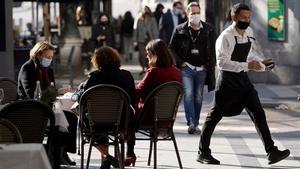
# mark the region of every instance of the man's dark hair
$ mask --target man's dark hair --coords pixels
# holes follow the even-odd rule
[[[175,1],[173,4],[173,8],[177,6],[177,5],[181,5],[183,4],[179,1]]]
[[[200,6],[198,2],[191,2],[187,5],[187,9],[190,10],[190,6],[191,8],[192,6],[200,8]]]
[[[163,10],[164,8],[164,6],[160,3],[158,3],[156,7],[155,12],[158,12]]]
[[[110,17],[107,13],[101,12],[98,17],[98,22],[99,22],[102,16],[106,16],[108,18],[108,22],[110,22]]]
[[[251,11],[250,7],[247,5],[242,3],[238,3],[234,5],[233,5],[231,9],[231,16],[237,16],[240,12],[242,10],[246,10]]]

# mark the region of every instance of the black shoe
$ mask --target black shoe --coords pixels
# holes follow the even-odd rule
[[[119,163],[118,159],[117,159],[114,157],[110,155],[108,155],[106,160],[104,161],[109,161],[107,162],[115,168],[119,168]]]
[[[273,164],[278,162],[284,159],[290,155],[290,151],[288,149],[281,151],[277,149],[273,151],[268,154],[268,160],[269,160],[268,164]]]
[[[212,164],[219,165],[220,163],[220,161],[216,159],[210,154],[204,154],[206,155],[202,154],[198,154],[198,156],[196,160],[201,163],[204,164]]]
[[[72,166],[76,165],[76,162],[70,158],[66,152],[63,153],[62,164],[67,165],[74,165]]]
[[[100,169],[110,169],[110,164],[108,160],[104,160],[106,161],[103,161],[100,167]]]

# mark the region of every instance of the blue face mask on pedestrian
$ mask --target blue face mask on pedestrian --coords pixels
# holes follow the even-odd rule
[[[43,58],[41,64],[43,67],[49,67],[52,61],[52,59]]]

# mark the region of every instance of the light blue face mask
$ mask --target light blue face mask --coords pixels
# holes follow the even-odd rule
[[[175,16],[176,15],[180,15],[181,11],[180,10],[175,8],[174,11]]]
[[[43,67],[49,67],[52,61],[52,59],[43,58],[41,64]]]

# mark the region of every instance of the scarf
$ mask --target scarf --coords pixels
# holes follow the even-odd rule
[[[41,88],[41,90],[43,90],[47,89],[50,85],[50,83],[48,73],[48,69],[47,67],[43,67],[38,61],[37,66],[37,78],[40,82]]]

